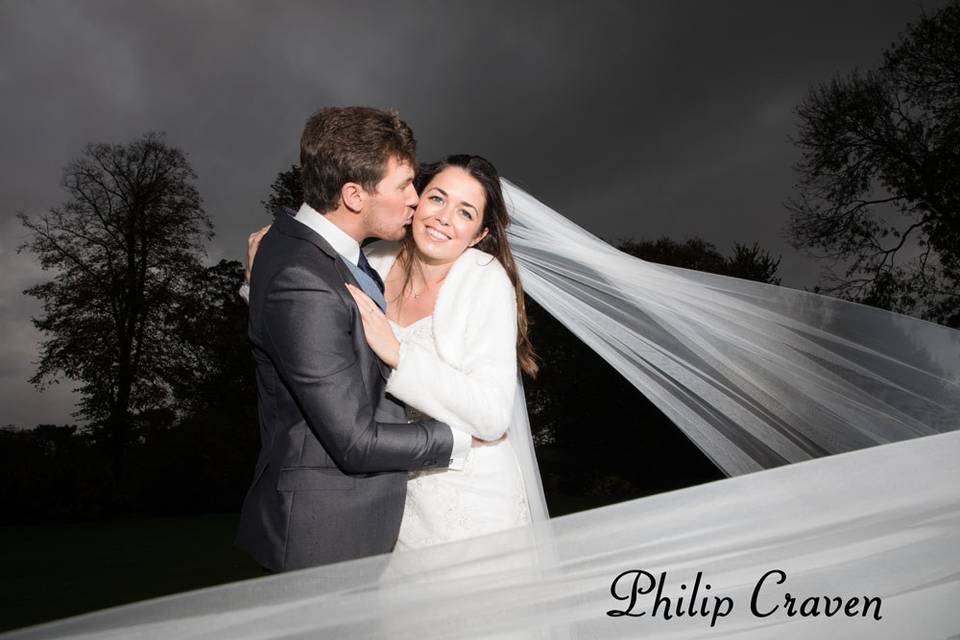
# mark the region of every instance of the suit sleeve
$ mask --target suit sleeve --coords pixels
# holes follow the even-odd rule
[[[374,418],[376,407],[370,402],[353,342],[354,312],[320,276],[301,266],[291,266],[276,274],[265,295],[262,319],[263,333],[280,375],[297,401],[309,427],[340,468],[348,474],[448,466],[453,443],[450,427],[433,420],[404,424],[380,424]]]
[[[514,289],[505,277],[484,288],[484,295],[469,298],[470,308],[462,310],[470,314],[468,331],[464,338],[465,364],[456,367],[419,345],[402,342],[397,366],[389,378],[386,391],[421,411],[483,440],[495,440],[507,430],[512,415],[517,383],[517,313]]]

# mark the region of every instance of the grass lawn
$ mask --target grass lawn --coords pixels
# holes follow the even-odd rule
[[[261,568],[232,544],[238,514],[148,518],[72,524],[0,526],[0,632],[159,596],[261,576]],[[547,492],[551,514],[555,516],[600,506],[612,502],[610,498],[565,495],[557,492]]]
[[[78,524],[11,526],[0,527],[0,574],[3,586],[0,590],[0,631],[12,629],[149,598],[260,576],[262,571],[251,559],[232,545],[238,515],[212,515],[137,519]]]

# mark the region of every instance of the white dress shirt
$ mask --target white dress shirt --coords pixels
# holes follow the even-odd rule
[[[323,237],[341,257],[351,262],[354,266],[358,265],[361,248],[358,242],[325,216],[315,210],[307,204],[303,203],[295,216],[296,220],[304,224]]]

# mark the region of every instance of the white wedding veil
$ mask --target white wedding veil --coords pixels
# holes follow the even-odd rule
[[[525,291],[646,395],[731,478],[549,520],[542,511],[531,526],[409,552],[363,559],[162,598],[13,632],[9,638],[545,638],[698,637],[775,638],[945,638],[960,634],[960,422],[960,332],[912,318],[801,291],[648,263],[617,251],[504,180],[505,196],[513,218],[509,237]],[[545,505],[520,389],[519,413],[510,430],[533,508]],[[826,615],[836,597],[862,614]],[[655,596],[669,599],[669,608],[655,609]],[[797,600],[792,615],[787,593]]]
[[[646,262],[616,250],[505,180],[503,189],[511,214],[510,243],[526,292],[637,387],[725,473],[735,475],[827,455],[960,428],[960,331],[887,311],[798,290]]]

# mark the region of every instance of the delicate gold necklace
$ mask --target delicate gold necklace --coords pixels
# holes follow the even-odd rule
[[[424,285],[422,290],[418,293],[414,292],[414,289],[411,282],[411,291],[413,299],[418,299],[421,295],[429,289],[429,287],[427,284],[426,278],[424,278]],[[449,273],[449,269],[443,274],[443,276],[435,283],[439,286],[445,279]]]

